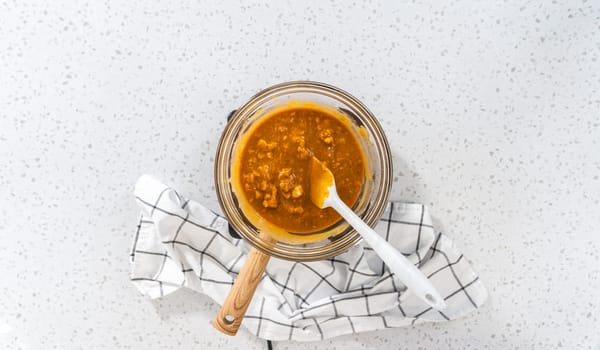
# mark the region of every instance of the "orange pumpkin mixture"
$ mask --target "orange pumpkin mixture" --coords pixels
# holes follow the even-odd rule
[[[243,190],[243,194],[250,205],[260,216],[271,223],[292,233],[305,233],[323,229],[340,220],[340,216],[331,208],[320,209],[310,201],[310,160],[313,155],[323,162],[333,173],[340,198],[351,208],[359,196],[363,183],[365,168],[362,150],[356,138],[345,121],[325,109],[313,104],[297,104],[285,109],[278,110],[261,118],[245,138],[244,146],[238,159],[241,163],[239,167],[239,182]]]

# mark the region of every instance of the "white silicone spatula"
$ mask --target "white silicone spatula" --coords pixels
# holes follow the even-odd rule
[[[358,232],[367,243],[385,263],[388,267],[400,280],[410,290],[427,304],[438,310],[444,310],[446,306],[444,300],[424,274],[410,262],[407,258],[373,230],[354,213],[338,196],[333,175],[329,169],[314,156],[311,160],[311,187],[310,192],[311,200],[317,207],[322,208],[332,207]]]

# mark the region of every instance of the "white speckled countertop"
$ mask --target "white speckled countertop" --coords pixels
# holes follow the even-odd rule
[[[155,302],[142,297],[128,281],[129,251],[138,211],[132,197],[132,185],[141,172],[151,173],[216,209],[212,175],[213,157],[226,115],[260,89],[286,80],[309,79],[338,85],[360,98],[382,122],[393,148],[395,164],[393,198],[424,202],[473,264],[490,291],[490,299],[482,309],[460,320],[343,337],[319,343],[275,343],[275,349],[435,349],[580,349],[600,349],[600,5],[597,1],[463,2],[445,6],[407,2],[337,4],[323,1],[259,3],[163,1],[159,3],[102,1],[11,1],[0,3],[0,262],[0,349],[266,349],[265,343],[243,332],[234,338],[221,335],[208,325],[218,308],[210,299],[184,291]]]

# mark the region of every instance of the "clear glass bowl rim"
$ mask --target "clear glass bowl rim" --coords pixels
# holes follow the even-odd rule
[[[229,162],[236,139],[243,127],[245,121],[249,118],[259,105],[271,98],[289,93],[300,92],[314,93],[335,99],[349,107],[360,120],[367,131],[374,145],[374,149],[380,161],[380,168],[372,170],[380,172],[379,186],[375,190],[375,198],[372,205],[363,216],[363,220],[371,226],[375,226],[385,209],[391,188],[393,170],[390,147],[382,127],[373,114],[355,97],[343,90],[328,84],[312,81],[291,81],[269,87],[259,92],[252,97],[233,114],[222,133],[216,152],[214,173],[217,196],[220,207],[234,229],[251,245],[266,254],[288,260],[299,261],[311,261],[324,259],[341,254],[361,241],[360,235],[352,229],[339,238],[325,245],[314,247],[303,247],[293,248],[289,245],[280,246],[261,238],[242,218],[229,184]]]

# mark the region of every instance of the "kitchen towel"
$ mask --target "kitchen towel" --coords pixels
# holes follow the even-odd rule
[[[261,338],[271,340],[315,341],[341,335],[409,325],[424,322],[440,322],[458,318],[480,307],[488,297],[485,287],[466,259],[447,236],[436,230],[426,207],[422,204],[390,202],[375,230],[410,259],[431,281],[445,299],[448,308],[442,312],[429,308],[399,281],[368,246],[361,244],[336,257],[316,262],[295,262],[272,258],[252,300],[242,324],[251,333]],[[231,237],[226,219],[195,201],[185,198],[174,189],[147,175],[142,175],[136,184],[134,194],[141,211],[131,253],[131,280],[140,291],[151,298],[162,297],[181,288],[188,288],[207,295],[219,304],[223,303],[244,261],[248,248],[244,241]]]

